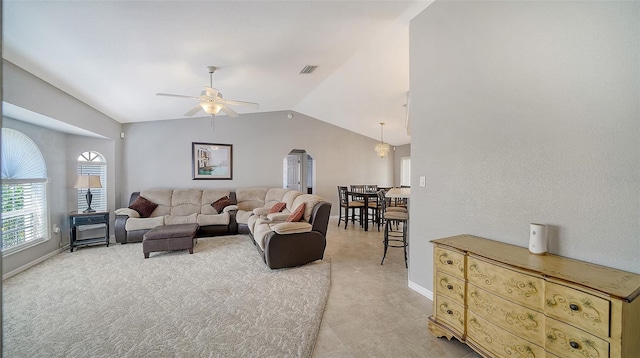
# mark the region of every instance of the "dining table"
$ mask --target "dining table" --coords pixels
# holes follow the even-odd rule
[[[399,187],[401,188],[392,188],[388,190],[385,194],[385,197],[390,198],[396,198],[409,199],[410,195],[411,188],[403,187]]]
[[[369,198],[377,198],[377,191],[348,191],[347,194],[351,196],[352,200],[356,201],[361,199],[359,198],[363,198],[364,207],[363,218],[363,227],[365,231],[368,231],[368,220],[369,212],[368,214],[369,202]]]

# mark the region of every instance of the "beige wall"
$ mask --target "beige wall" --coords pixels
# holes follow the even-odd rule
[[[640,91],[640,2],[518,2],[448,1],[434,3],[412,20],[410,32],[411,59],[412,177],[414,184],[419,176],[427,176],[427,187],[412,187],[411,210],[411,246],[409,280],[420,287],[431,291],[433,282],[431,239],[465,233],[527,247],[529,222],[549,224],[549,252],[640,273],[640,115],[638,95]]]

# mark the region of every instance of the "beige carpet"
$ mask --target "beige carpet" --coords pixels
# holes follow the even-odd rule
[[[268,269],[247,236],[200,238],[192,256],[186,251],[152,253],[149,259],[144,260],[141,244],[113,245],[81,248],[73,253],[65,252],[3,282],[4,308],[3,321],[3,353],[5,357],[311,357],[330,286],[330,264],[326,261],[320,261],[298,268],[275,270]]]

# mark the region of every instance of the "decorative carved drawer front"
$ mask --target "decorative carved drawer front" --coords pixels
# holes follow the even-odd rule
[[[435,265],[436,270],[439,270],[450,274],[461,279],[465,278],[464,274],[465,266],[465,257],[462,253],[455,251],[436,246],[434,251]]]
[[[441,295],[437,295],[435,305],[436,310],[435,313],[436,318],[450,324],[453,329],[457,330],[460,334],[464,333],[465,315],[463,306],[457,304],[452,300],[446,297]]]
[[[503,329],[487,321],[472,311],[468,311],[467,330],[468,339],[475,341],[485,349],[486,349],[498,357],[538,358],[545,358],[545,352],[543,348],[514,335]]]
[[[562,323],[551,318],[547,317],[545,325],[545,346],[547,350],[562,357],[599,358],[605,358],[609,357],[609,343],[597,337],[572,326]]]
[[[465,305],[465,283],[464,281],[446,273],[438,271],[436,273],[436,293],[446,296],[452,300],[456,303],[460,305]]]
[[[576,326],[585,330],[593,334],[605,338],[609,336],[610,301],[577,290],[553,283],[547,283],[545,297],[545,302],[547,315]]]
[[[545,317],[542,313],[529,309],[496,296],[473,285],[469,285],[468,290],[468,300],[467,298],[468,309],[492,323],[516,335],[541,346],[544,346],[544,327]]]
[[[467,273],[468,281],[499,296],[503,297],[527,307],[542,311],[544,298],[544,283],[542,279],[500,267],[491,263],[470,256],[466,259],[468,268]]]

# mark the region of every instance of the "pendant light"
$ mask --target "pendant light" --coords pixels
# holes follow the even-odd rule
[[[375,150],[377,153],[378,157],[382,159],[385,158],[390,149],[390,145],[383,142],[383,127],[385,123],[384,122],[380,122],[381,130],[381,141],[375,146]]]

